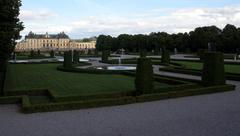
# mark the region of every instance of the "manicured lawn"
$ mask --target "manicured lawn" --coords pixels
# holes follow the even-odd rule
[[[173,61],[174,63],[178,63],[186,66],[187,69],[201,70],[203,66],[203,64],[199,62],[194,62],[180,61]],[[225,71],[231,73],[235,73],[240,74],[240,65],[233,65],[225,64]]]
[[[102,93],[108,92],[129,91],[134,90],[134,77],[132,77],[121,75],[112,75],[94,74],[72,73],[57,71],[56,68],[59,64],[21,64],[15,65],[10,65],[11,74],[11,78],[13,82],[13,85],[11,85],[11,90],[20,90],[43,89],[50,89],[56,91],[59,96],[64,96],[85,95]],[[155,88],[163,87],[167,87],[169,85],[155,82]]]

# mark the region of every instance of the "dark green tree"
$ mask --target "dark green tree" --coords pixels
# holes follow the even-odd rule
[[[238,30],[234,25],[227,24],[229,25],[226,25],[222,32],[222,35],[221,36],[224,48],[224,52],[225,51],[229,53],[236,53],[236,50],[239,46],[240,39],[238,33],[239,35]]]
[[[10,58],[16,44],[16,40],[20,38],[20,31],[24,29],[23,24],[19,19],[19,11],[21,4],[21,0],[1,0],[0,3],[0,95],[3,95],[3,89],[5,77],[7,66],[7,60]]]

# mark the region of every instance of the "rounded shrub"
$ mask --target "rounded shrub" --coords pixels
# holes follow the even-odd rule
[[[163,50],[162,55],[162,61],[161,59],[162,63],[167,64],[171,63],[170,62],[170,52],[167,50]]]
[[[66,68],[71,68],[72,66],[72,51],[68,51],[64,52],[64,62],[63,66]]]
[[[79,61],[80,52],[76,50],[74,50],[73,55],[73,61],[74,63],[78,63]]]
[[[224,58],[223,53],[217,52],[208,52],[204,54],[203,61],[203,65],[202,82],[204,86],[222,85],[225,84],[225,75],[224,62]]]
[[[135,82],[135,86],[137,94],[138,95],[149,93],[151,93],[154,87],[154,83],[153,70],[151,59],[147,58],[139,58],[138,60],[136,74]]]

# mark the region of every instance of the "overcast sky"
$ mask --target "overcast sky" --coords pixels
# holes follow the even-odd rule
[[[114,36],[124,33],[132,34],[136,34],[140,33],[147,34],[151,32],[165,31],[171,33],[184,32],[188,32],[199,26],[215,25],[222,28],[228,23],[233,24],[239,27],[240,25],[240,0],[22,0],[22,4],[20,17],[25,26],[25,30],[21,33],[23,36],[30,31],[37,33],[58,33],[62,31],[66,32],[71,38],[77,39],[86,37],[97,36],[100,34],[108,34]]]

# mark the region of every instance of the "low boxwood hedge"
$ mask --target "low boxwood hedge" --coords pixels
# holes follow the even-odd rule
[[[193,75],[200,76],[202,75],[202,71],[198,70],[189,69],[183,68],[176,68],[170,67],[167,67],[163,68],[159,68],[160,71],[164,71],[168,72],[177,73],[188,74]],[[227,72],[225,76],[226,76],[226,79],[231,80],[233,80],[240,81],[240,74],[236,74],[230,73]]]
[[[138,96],[126,96],[114,98],[109,98],[90,100],[71,101],[67,101],[51,103],[44,104],[32,105],[27,97],[23,97],[22,104],[23,104],[22,109],[23,112],[26,113],[42,112],[55,111],[70,110],[88,108],[99,107],[108,106],[119,105],[123,105],[132,103],[141,102],[152,101],[165,99],[182,97],[189,96],[204,94],[220,92],[234,90],[236,86],[230,85],[222,85],[220,86],[202,87],[198,88],[175,91],[166,92],[150,94],[146,94]]]

